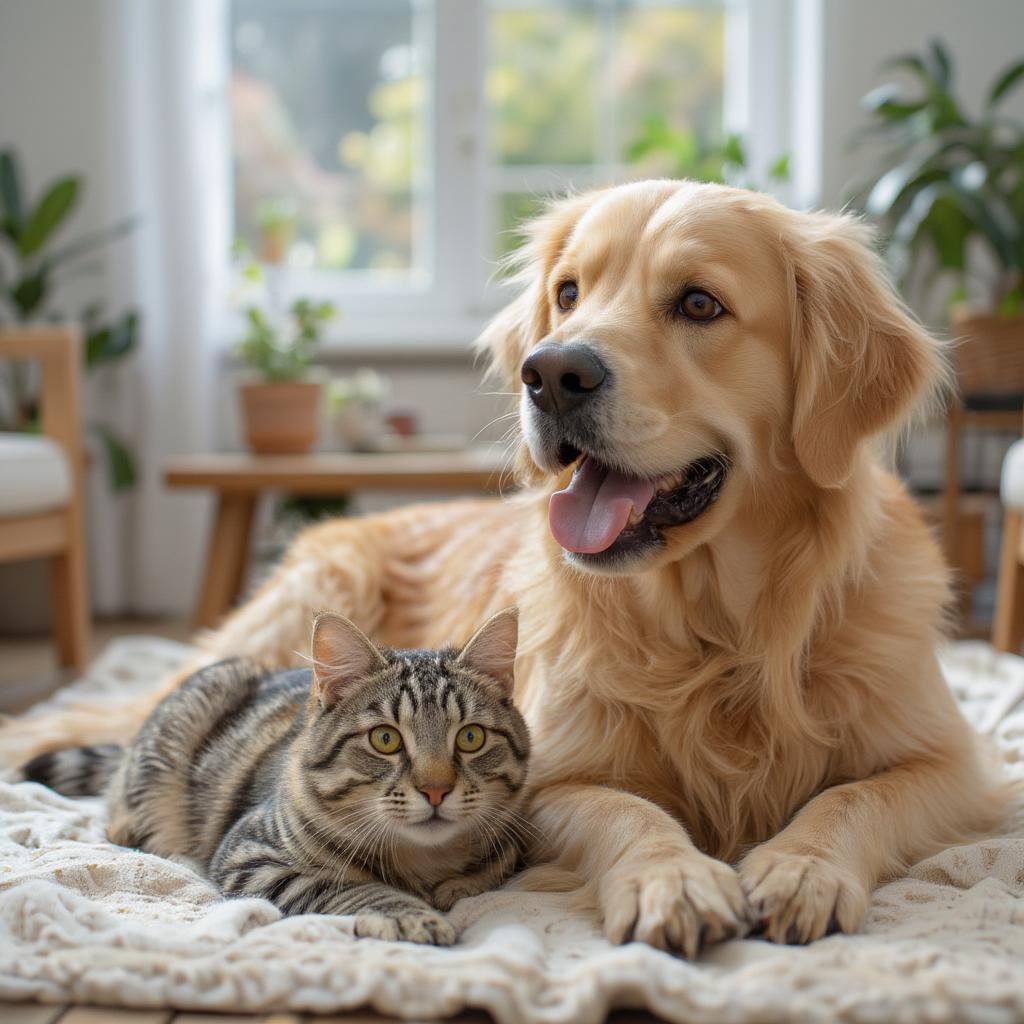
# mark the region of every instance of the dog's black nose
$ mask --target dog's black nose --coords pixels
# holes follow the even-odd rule
[[[550,342],[538,346],[523,363],[521,377],[534,403],[544,412],[564,414],[576,408],[601,388],[608,375],[607,369],[594,350],[584,343],[558,343]]]

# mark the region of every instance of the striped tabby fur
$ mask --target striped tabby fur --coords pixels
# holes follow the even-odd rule
[[[125,748],[114,744],[105,744],[56,751],[39,755],[22,767],[21,772],[26,780],[41,782],[66,796],[88,796],[102,793],[117,770],[125,754]]]
[[[99,792],[108,782],[109,838],[120,844],[198,860],[226,894],[267,897],[287,914],[308,912],[354,914],[356,935],[440,944],[453,943],[456,934],[442,913],[459,899],[496,886],[516,868],[526,824],[520,816],[530,750],[526,726],[511,701],[517,615],[509,610],[491,618],[461,651],[396,651],[376,647],[351,623],[337,615],[319,615],[313,630],[313,669],[269,673],[241,660],[223,662],[198,672],[157,706],[130,747],[81,748],[44,755],[24,766],[24,775],[73,796]],[[375,750],[371,735],[397,741],[402,745],[391,754]],[[473,753],[459,748],[467,735],[477,742],[484,743]]]

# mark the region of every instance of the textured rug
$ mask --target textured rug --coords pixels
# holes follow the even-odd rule
[[[0,783],[0,998],[231,1011],[336,1011],[369,1005],[382,1012],[412,1018],[448,1016],[464,1008],[485,1008],[501,1023],[585,1024],[601,1021],[612,1007],[643,1007],[671,1022],[965,1021],[1008,1022],[1024,1019],[1024,806],[1018,807],[1011,834],[948,850],[914,866],[906,877],[883,886],[874,896],[863,935],[831,937],[805,948],[779,948],[753,939],[722,944],[692,964],[637,944],[608,946],[591,919],[572,912],[566,896],[503,891],[465,900],[451,914],[465,932],[456,948],[438,949],[352,938],[348,919],[306,915],[284,920],[270,903],[252,899],[227,901],[188,866],[107,844],[100,800],[67,800],[38,785]],[[1024,779],[1024,659],[995,654],[984,644],[963,644],[944,654],[947,676],[970,721],[1001,744],[1011,773]],[[113,643],[84,679],[54,699],[61,703],[85,694],[116,703],[149,685],[189,654],[187,647],[137,636]]]

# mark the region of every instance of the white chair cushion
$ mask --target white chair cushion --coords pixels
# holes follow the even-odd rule
[[[1016,442],[1009,448],[1002,465],[1000,489],[1001,498],[1004,505],[1015,510],[1024,510],[1024,438]]]
[[[55,510],[66,506],[71,494],[72,482],[66,456],[61,446],[48,437],[15,433],[0,433],[0,517],[16,517]]]

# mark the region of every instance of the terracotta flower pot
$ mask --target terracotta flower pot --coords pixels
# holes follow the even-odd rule
[[[252,450],[260,454],[301,454],[309,451],[317,440],[319,431],[322,385],[317,382],[290,381],[284,382],[241,384],[239,391],[241,400],[247,443]]]
[[[285,263],[292,241],[294,232],[291,225],[283,225],[278,227],[262,229],[259,250],[261,262],[273,265],[279,265]]]

